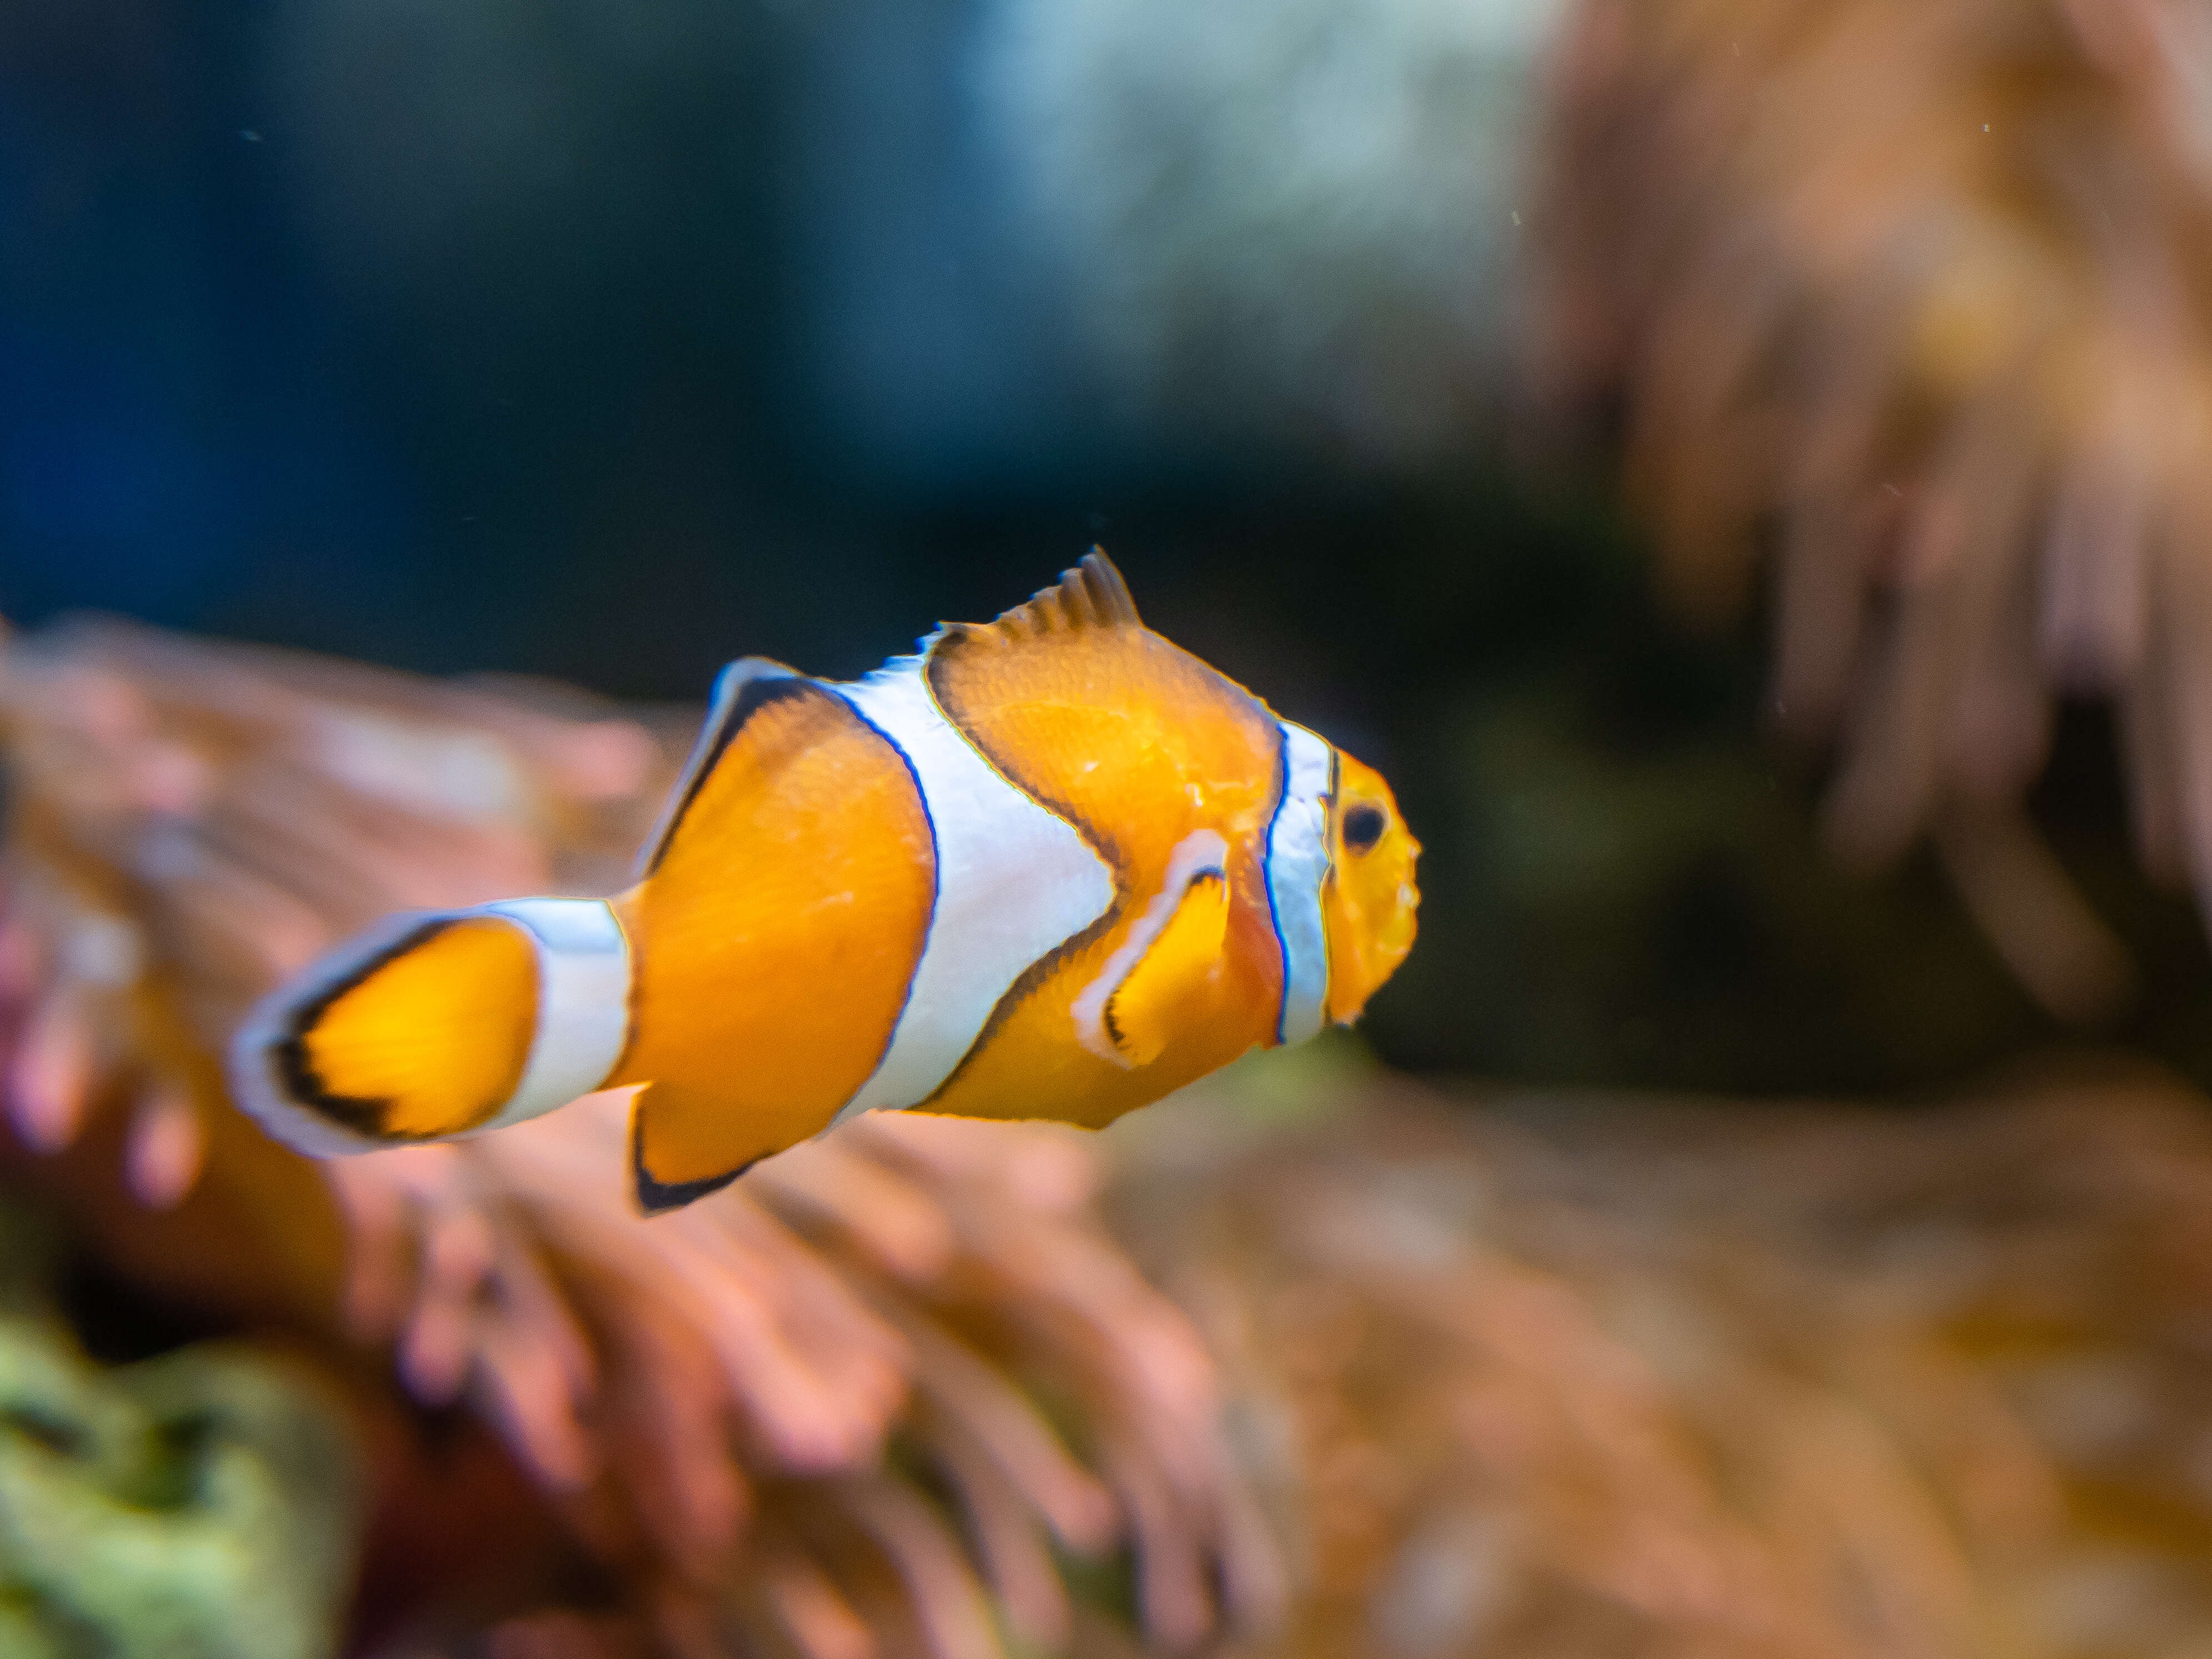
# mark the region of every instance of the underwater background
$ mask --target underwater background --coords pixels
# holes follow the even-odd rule
[[[1154,624],[1395,779],[1425,847],[1424,945],[1368,1028],[1394,1062],[1535,1079],[1773,1090],[1925,1086],[2053,1036],[1921,851],[1847,878],[1811,850],[1821,750],[1772,741],[1756,620],[1694,629],[1654,577],[1650,523],[1624,508],[1603,441],[1566,443],[1521,372],[1542,278],[1516,261],[1542,201],[1540,74],[1559,8],[1528,3],[1242,5],[1186,40],[1170,9],[916,3],[412,6],[341,3],[192,7],[15,6],[0,36],[0,212],[9,229],[0,270],[0,612],[20,627],[82,608],[428,671],[546,673],[624,698],[696,702],[720,662],[752,652],[836,676],[860,672],[944,617],[988,617],[1100,541],[1126,568]],[[2042,787],[2045,817],[2147,963],[2130,1031],[2199,1077],[2212,1066],[2194,1011],[2207,968],[2188,907],[2132,884],[2109,732],[2069,706]]]
[[[0,1220],[0,1654],[808,1655],[1134,1653],[2194,1654],[2212,1637],[2212,1419],[2203,1412],[2212,988],[2212,23],[2187,0],[15,0],[0,15],[0,1037],[9,1120]],[[646,1229],[588,1177],[621,1132],[605,1114],[444,1158],[333,1174],[268,1147],[227,1108],[207,1056],[273,967],[390,908],[605,882],[643,829],[718,666],[743,653],[853,677],[944,620],[992,617],[1101,544],[1152,625],[1384,772],[1424,846],[1420,943],[1352,1037],[1231,1074],[1100,1140],[867,1125],[747,1182],[713,1218]]]

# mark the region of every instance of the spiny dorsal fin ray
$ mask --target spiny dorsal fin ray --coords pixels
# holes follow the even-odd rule
[[[1111,562],[1095,551],[1057,586],[992,623],[949,626],[929,647],[924,672],[935,706],[1001,776],[1078,830],[1127,880],[1158,867],[1191,827],[1185,806],[1194,787],[1213,802],[1207,823],[1272,812],[1282,739],[1279,724],[1252,695],[1140,623]],[[1161,810],[1131,811],[1134,801]]]
[[[635,870],[635,879],[641,880],[653,873],[664,860],[685,814],[723,752],[753,713],[777,690],[806,684],[796,671],[771,659],[748,657],[726,665],[715,681],[707,715],[684,769],[673,787],[659,823],[641,849]]]
[[[1123,577],[1101,549],[1095,548],[1074,567],[1064,572],[1058,585],[1040,591],[1029,601],[1002,614],[991,627],[1008,635],[1019,636],[1142,625]]]

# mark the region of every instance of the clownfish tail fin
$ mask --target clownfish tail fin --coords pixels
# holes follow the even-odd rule
[[[536,1117],[605,1084],[628,1043],[630,956],[613,908],[600,899],[537,898],[396,917],[334,950],[257,1006],[232,1042],[228,1073],[234,1099],[275,1136],[304,1152],[323,1156],[454,1138]]]

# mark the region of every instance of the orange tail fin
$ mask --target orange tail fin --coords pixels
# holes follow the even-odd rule
[[[538,1115],[600,1085],[618,1060],[628,1034],[629,951],[611,908],[599,900],[527,899],[465,910],[403,915],[337,949],[259,1004],[233,1042],[230,1079],[237,1100],[276,1137],[313,1154],[350,1152],[470,1134]]]

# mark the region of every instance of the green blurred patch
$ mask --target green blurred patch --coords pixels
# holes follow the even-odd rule
[[[22,1212],[0,1201],[0,1659],[310,1659],[333,1652],[352,1575],[361,1482],[345,1423],[308,1379],[276,1359],[241,1346],[204,1343],[121,1368],[89,1362],[50,1298],[58,1259],[40,1228]]]

